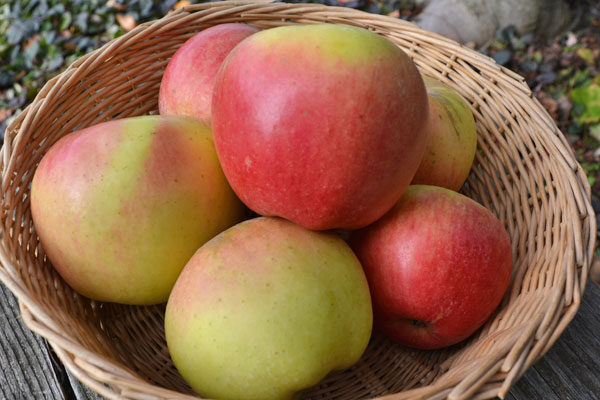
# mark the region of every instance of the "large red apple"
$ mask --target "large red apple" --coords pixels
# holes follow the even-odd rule
[[[371,291],[376,327],[387,336],[401,344],[424,349],[434,349],[454,344],[468,337],[488,319],[501,300],[508,286],[512,268],[512,253],[508,234],[499,220],[487,209],[465,196],[441,187],[417,185],[409,187],[399,201],[382,219],[362,230],[355,232],[351,238],[352,246],[365,270]]]
[[[411,181],[423,154],[426,140],[424,128],[427,117],[427,97],[422,79],[415,66],[402,50],[383,37],[363,29],[343,25],[322,24],[288,26],[269,29],[252,35],[235,47],[224,62],[216,81],[212,107],[213,116],[212,123],[218,155],[231,186],[244,203],[259,214],[283,217],[311,229],[359,228],[374,222],[393,206]]]
[[[259,30],[247,24],[232,23],[219,25],[205,29],[188,40],[174,53],[165,70],[161,83],[158,100],[160,115],[182,115],[194,117],[209,123],[211,122],[211,104],[215,79],[223,61],[232,49],[242,40]]]

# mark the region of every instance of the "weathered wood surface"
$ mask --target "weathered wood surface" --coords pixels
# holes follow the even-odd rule
[[[577,314],[560,337],[544,357],[530,368],[511,390],[506,399],[531,400],[539,399],[548,400],[600,400],[600,286],[589,281]]]
[[[4,285],[0,284],[0,383],[0,399],[60,399],[65,398],[65,393],[54,370],[46,342],[29,330],[18,316],[18,306],[16,300],[12,294]]]
[[[508,394],[507,400],[600,400],[600,286],[590,281],[583,297],[579,312],[547,354],[526,372]],[[18,400],[27,399],[101,400],[103,398],[91,391],[65,370],[52,354],[45,342],[26,328],[18,316],[18,307],[14,296],[0,283],[0,306],[2,313],[0,317],[0,399]]]

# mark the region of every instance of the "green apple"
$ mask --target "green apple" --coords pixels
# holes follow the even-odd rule
[[[419,167],[413,179],[412,184],[434,185],[457,191],[460,189],[469,175],[475,155],[477,143],[476,125],[472,113],[466,100],[452,88],[433,78],[422,76],[427,91],[429,104],[429,114],[427,124],[428,138],[424,154]]]
[[[262,217],[240,223],[207,242],[191,259],[180,275],[168,301],[165,318],[166,340],[174,363],[186,381],[202,396],[220,399],[290,399],[298,392],[317,383],[331,371],[350,367],[361,357],[368,343],[372,327],[372,311],[369,289],[362,267],[348,245],[334,233],[316,232],[279,218]]]
[[[191,118],[147,116],[110,121],[68,134],[53,145],[43,158],[34,174],[31,192],[31,209],[36,231],[46,253],[58,272],[74,290],[92,299],[129,304],[151,304],[165,302],[180,272],[198,247],[222,231],[240,221],[243,216],[243,206],[229,186],[219,164],[210,130],[205,124]]]

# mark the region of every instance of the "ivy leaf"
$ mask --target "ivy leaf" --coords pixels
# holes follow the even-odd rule
[[[7,39],[8,43],[14,45],[20,42],[25,36],[27,32],[27,28],[26,24],[19,20],[15,20],[8,29],[7,34]]]
[[[32,68],[34,60],[38,53],[40,49],[40,44],[39,39],[32,42],[23,53],[25,58],[25,63],[28,68]]]
[[[64,57],[63,59],[62,55],[58,54],[49,60],[47,66],[46,65],[46,70],[50,72],[55,70],[62,66],[64,62]]]
[[[575,88],[571,90],[570,95],[571,98],[574,103],[579,104],[583,107],[583,112],[575,117],[579,123],[591,123],[600,122],[600,85],[591,82],[591,84]]]
[[[140,0],[140,15],[144,18],[148,17],[151,13],[153,2],[152,0]]]
[[[82,12],[77,15],[73,24],[77,27],[84,33],[87,31],[89,14],[86,12]]]
[[[70,25],[72,21],[72,17],[70,12],[66,11],[68,12],[63,13],[61,17],[60,25],[59,30],[62,31],[66,30]]]
[[[62,3],[58,3],[52,7],[51,12],[53,14],[61,14],[65,13],[65,7]]]
[[[507,64],[511,57],[511,52],[507,50],[501,50],[493,55],[492,57],[496,62],[497,64],[501,65],[505,65]]]
[[[55,41],[56,37],[56,32],[54,31],[46,31],[41,34],[43,40],[46,45],[50,45]]]
[[[13,72],[0,70],[0,88],[5,88],[11,86],[13,82],[14,74]]]
[[[42,0],[35,9],[33,13],[34,16],[43,17],[47,17],[48,12],[49,8],[47,2],[44,0]]]

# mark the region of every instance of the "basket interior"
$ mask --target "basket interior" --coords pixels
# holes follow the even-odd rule
[[[290,23],[338,22],[365,27],[384,35],[404,49],[424,73],[451,85],[469,101],[477,123],[478,149],[472,173],[462,192],[487,207],[503,222],[511,238],[514,264],[511,286],[495,315],[468,342],[440,351],[416,351],[394,344],[375,333],[361,362],[348,370],[333,373],[319,385],[305,393],[305,398],[363,398],[418,389],[411,394],[489,392],[493,397],[499,388],[506,388],[551,345],[566,324],[563,317],[571,305],[579,303],[580,286],[585,284],[590,246],[594,238],[580,227],[589,209],[584,197],[585,187],[575,179],[577,166],[556,126],[534,99],[522,80],[484,57],[440,37],[426,33],[409,23],[350,10],[311,5],[227,5],[217,6],[187,7],[156,22],[142,25],[129,34],[76,61],[66,72],[49,82],[22,116],[7,131],[7,144],[13,153],[3,161],[3,190],[5,207],[3,248],[15,270],[8,271],[28,297],[23,305],[50,318],[31,313],[31,325],[47,329],[52,344],[66,350],[73,362],[82,348],[108,363],[90,362],[99,368],[111,372],[111,365],[132,373],[132,379],[141,383],[121,386],[145,393],[155,385],[180,393],[192,393],[174,367],[167,351],[163,328],[164,306],[139,307],[93,302],[77,294],[57,275],[41,248],[31,220],[28,192],[37,163],[52,144],[73,130],[115,118],[157,113],[157,96],[163,69],[176,48],[197,31],[222,22],[249,22],[262,29]],[[86,353],[81,353],[80,376],[111,385],[117,393],[121,384],[85,367]],[[66,338],[62,344],[51,337]]]

